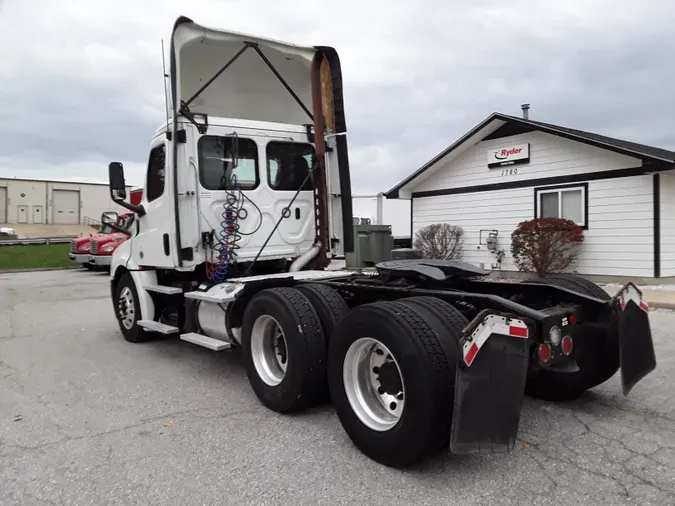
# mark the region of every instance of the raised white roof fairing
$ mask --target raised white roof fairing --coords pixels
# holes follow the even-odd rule
[[[173,46],[175,57],[175,81],[178,110],[182,101],[186,101],[222,68],[246,43],[257,43],[259,48],[300,99],[308,110],[312,110],[311,84],[310,77],[312,61],[317,50],[313,47],[305,47],[230,31],[218,30],[198,25],[193,22],[184,22],[175,28],[173,36]],[[253,47],[249,47],[189,105],[191,112],[215,116],[302,125],[313,122],[296,101]]]

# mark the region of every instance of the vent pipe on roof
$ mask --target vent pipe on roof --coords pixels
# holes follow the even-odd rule
[[[530,104],[525,103],[527,104],[521,104],[522,115],[523,119],[529,119],[529,114]]]

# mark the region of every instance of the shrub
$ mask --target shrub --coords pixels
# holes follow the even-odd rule
[[[414,249],[420,252],[423,258],[434,259],[461,259],[463,256],[463,228],[443,223],[441,224],[433,224],[422,228],[415,234]]]
[[[548,274],[565,271],[575,263],[579,252],[579,246],[583,241],[584,237],[582,229],[572,221],[555,218],[543,218],[521,222],[512,234],[511,251],[515,262],[520,271],[534,272],[540,277],[544,277]]]

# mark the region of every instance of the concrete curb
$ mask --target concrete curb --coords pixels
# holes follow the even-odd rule
[[[650,309],[662,309],[675,310],[675,303],[667,302],[648,302]]]
[[[81,266],[69,266],[65,267],[59,267],[43,268],[21,269],[0,269],[0,275],[7,274],[33,272],[57,271],[60,270],[70,270],[81,269]]]

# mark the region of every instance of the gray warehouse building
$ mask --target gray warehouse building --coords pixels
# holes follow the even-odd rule
[[[0,178],[0,224],[39,224],[72,225],[84,224],[87,217],[98,221],[102,213],[108,211],[121,212],[123,209],[111,200],[107,183],[99,183],[13,178]]]

